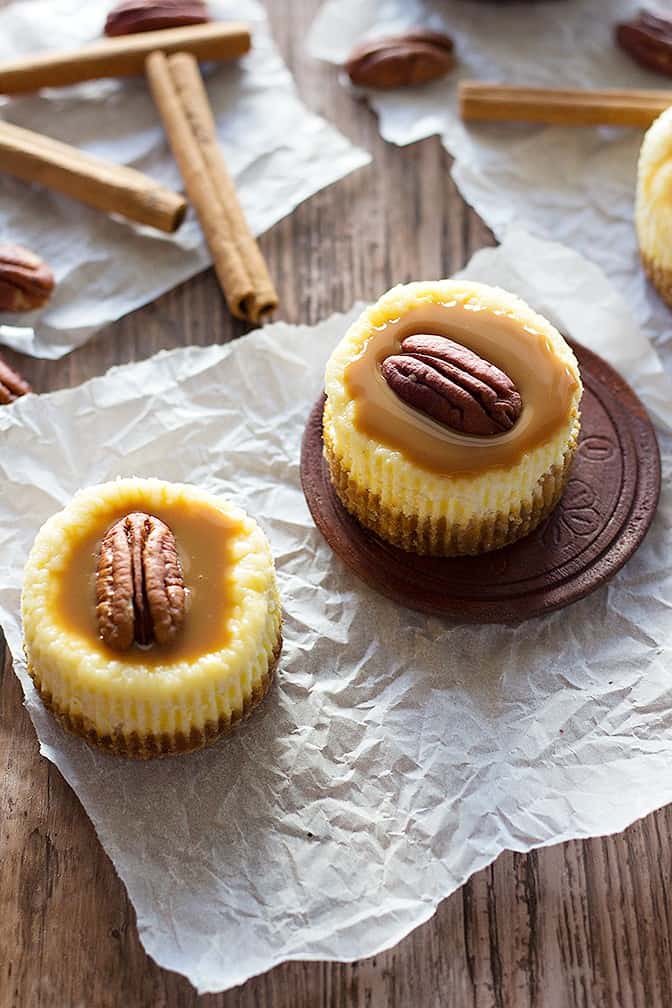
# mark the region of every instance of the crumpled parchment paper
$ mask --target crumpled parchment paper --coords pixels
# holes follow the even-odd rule
[[[157,963],[186,975],[201,992],[225,989],[286,959],[354,959],[392,945],[433,914],[439,901],[506,848],[521,850],[619,829],[672,798],[672,492],[672,436],[660,435],[665,479],[660,511],[641,549],[609,585],[566,610],[516,626],[470,626],[405,610],[367,588],[330,551],[311,521],[298,481],[300,440],[312,404],[321,391],[324,362],[357,310],[310,328],[276,324],[230,345],[176,350],[114,370],[75,389],[22,399],[0,411],[0,616],[44,754],[56,764],[80,797],[136,908],[140,940]],[[79,486],[129,474],[188,480],[231,497],[259,519],[273,546],[283,603],[285,643],[276,687],[241,731],[202,753],[143,764],[106,755],[67,735],[43,708],[27,675],[21,649],[19,602],[23,565],[36,530]],[[470,278],[512,286],[574,336],[610,358],[668,426],[672,421],[671,385],[648,342],[638,332],[621,297],[598,270],[571,251],[518,232],[497,249],[480,251],[465,272]]]
[[[29,315],[0,315],[0,342],[35,356],[57,358],[86,341],[98,328],[153,299],[206,267],[211,261],[193,210],[174,236],[113,217],[68,198],[3,175],[0,162],[0,239],[16,241],[40,253],[52,266],[59,286],[45,311]],[[271,37],[265,13],[258,0],[208,0],[213,18],[248,22],[253,34],[253,50],[238,63],[208,65],[207,86],[225,156],[253,231],[258,235],[292,211],[302,200],[369,161],[369,155],[351,145],[339,132],[304,107]],[[146,84],[140,77],[122,82],[106,80],[9,99],[0,98],[1,118],[46,134],[117,163],[126,163],[179,192],[183,186]],[[19,0],[0,12],[0,61],[39,50],[75,48],[99,37],[112,0]]]
[[[633,221],[636,163],[644,131],[631,129],[545,127],[514,124],[463,124],[459,118],[457,96],[458,80],[470,79],[553,87],[668,88],[670,79],[639,67],[613,43],[614,23],[632,17],[642,5],[640,0],[554,0],[550,2],[497,4],[464,0],[327,0],[312,28],[308,48],[317,57],[340,64],[357,40],[421,25],[447,32],[454,38],[458,62],[455,73],[426,87],[388,92],[365,92],[379,116],[381,134],[389,141],[404,145],[437,132],[455,160],[451,173],[462,194],[501,239],[514,223],[540,236],[563,242],[599,264],[625,297],[640,327],[664,352],[672,354],[672,314],[646,281],[639,259]],[[669,0],[645,4],[670,16]]]

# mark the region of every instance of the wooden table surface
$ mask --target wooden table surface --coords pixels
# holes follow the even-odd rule
[[[464,1008],[542,1007],[547,1008],[651,1008],[672,1005],[672,888],[672,813],[669,807],[645,818],[620,835],[583,842],[571,842],[526,855],[506,853],[441,904],[436,916],[390,951],[357,964],[289,963],[230,992],[198,998],[186,979],[159,968],[141,949],[131,904],[76,797],[52,765],[40,757],[34,731],[22,704],[21,690],[5,654],[0,689],[0,1008],[196,1008]],[[372,114],[338,86],[334,70],[311,61],[302,50],[305,33],[320,0],[267,0],[275,35],[307,105],[336,124],[352,141],[370,150],[375,162],[307,201],[260,240],[279,288],[283,320],[312,324],[359,298],[374,299],[395,282],[449,275],[493,237],[462,200],[450,179],[450,160],[435,137],[401,150],[380,141]],[[227,341],[244,331],[228,315],[210,270],[97,335],[87,345],[59,362],[42,362],[7,353],[39,392],[74,385],[118,363],[147,357],[162,348]]]

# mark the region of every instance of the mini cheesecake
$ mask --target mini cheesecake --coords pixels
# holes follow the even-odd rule
[[[392,289],[360,316],[334,350],[326,367],[323,424],[324,451],[334,489],[346,509],[364,525],[391,544],[413,553],[446,556],[481,553],[507,545],[531,532],[555,507],[566,485],[579,433],[582,386],[575,354],[555,328],[517,297],[500,289],[461,280],[413,283]]]
[[[640,152],[638,165],[635,215],[636,228],[641,257],[646,273],[660,295],[672,307],[672,106],[656,119],[645,135]]]
[[[267,540],[256,522],[227,500],[191,486],[152,479],[126,478],[81,490],[64,510],[51,517],[40,529],[26,564],[22,597],[24,644],[29,671],[45,704],[68,730],[116,754],[142,758],[192,751],[212,742],[252,711],[268,691],[281,650],[281,611],[273,561]]]

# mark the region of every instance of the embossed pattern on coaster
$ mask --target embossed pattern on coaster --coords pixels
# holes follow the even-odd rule
[[[567,606],[600,587],[619,570],[640,545],[655,513],[660,491],[660,458],[656,435],[644,408],[632,389],[601,357],[573,342],[584,384],[581,437],[567,488],[556,510],[532,534],[510,546],[475,557],[436,558],[409,554],[380,540],[345,510],[333,489],[322,450],[323,397],[315,404],[304,433],[301,460],[301,483],[314,521],[333,550],[361,579],[381,593],[410,608],[477,622],[517,622]]]

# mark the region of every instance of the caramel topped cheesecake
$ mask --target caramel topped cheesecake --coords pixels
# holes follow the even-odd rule
[[[672,307],[672,108],[669,108],[654,122],[645,135],[638,161],[635,219],[641,257],[647,274],[662,298]]]
[[[554,327],[515,296],[500,289],[461,280],[413,283],[392,289],[360,316],[334,351],[326,367],[323,430],[325,455],[334,487],[344,506],[372,531],[405,550],[446,556],[484,552],[504,546],[529,533],[552,510],[562,494],[577,443],[582,385],[574,353]]]
[[[228,501],[190,486],[151,479],[127,478],[81,490],[64,510],[50,518],[38,533],[26,566],[21,604],[28,669],[45,704],[69,730],[115,753],[142,758],[194,750],[216,739],[259,703],[269,688],[281,649],[281,613],[272,555],[259,525]]]

